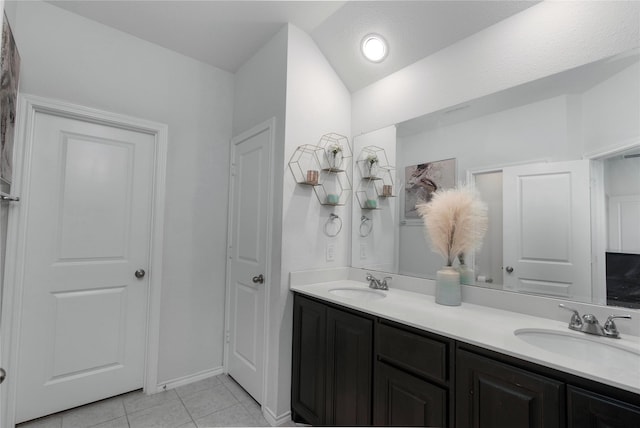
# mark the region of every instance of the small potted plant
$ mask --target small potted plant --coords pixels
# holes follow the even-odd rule
[[[343,159],[343,147],[339,144],[335,143],[328,147],[328,158],[329,166],[330,170],[339,170],[341,167]]]
[[[367,169],[368,177],[375,177],[377,176],[378,168],[378,162],[379,162],[378,158],[376,154],[369,154],[366,159],[365,164],[365,165]]]

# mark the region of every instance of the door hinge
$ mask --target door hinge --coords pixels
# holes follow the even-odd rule
[[[237,165],[233,164],[230,166],[231,172],[231,176],[236,176],[237,171],[236,166]]]
[[[228,343],[230,342],[230,332],[231,331],[227,330],[225,332],[225,342]]]

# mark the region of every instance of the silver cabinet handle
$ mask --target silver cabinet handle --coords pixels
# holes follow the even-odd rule
[[[6,377],[6,371],[2,368],[0,368],[0,383],[1,385],[4,381]]]
[[[137,270],[136,270],[135,274],[134,274],[137,279],[142,279],[145,275],[146,273],[144,269],[139,269]]]
[[[513,274],[514,268],[510,266],[509,266],[508,265],[505,269],[507,273],[511,274],[512,272]]]
[[[254,276],[252,279],[253,283],[258,283],[263,284],[264,282],[264,276],[261,274],[257,276]]]

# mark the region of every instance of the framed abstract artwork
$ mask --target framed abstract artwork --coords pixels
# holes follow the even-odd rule
[[[1,49],[0,72],[0,155],[0,180],[10,184],[12,182],[13,166],[13,155],[14,135],[20,64],[20,57],[6,15],[3,18]]]
[[[455,187],[456,181],[456,159],[446,159],[437,161],[429,162],[408,166],[405,169],[404,215],[405,220],[419,219],[416,208],[416,204],[423,202],[429,202],[434,192],[441,189],[446,189]]]

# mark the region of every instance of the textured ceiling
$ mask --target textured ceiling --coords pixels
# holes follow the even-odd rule
[[[219,1],[153,0],[123,1],[77,0],[73,1],[49,1],[54,5],[230,72],[234,72],[277,32],[285,23],[290,22],[311,35],[350,91],[356,91],[412,63],[524,9],[536,3],[531,1],[280,1]],[[384,62],[377,64],[366,61],[359,52],[359,44],[363,37],[370,32],[380,33],[390,44],[390,54]]]
[[[353,92],[475,33],[531,6],[533,2],[504,1],[357,1],[347,3],[338,11],[329,17],[311,33],[313,38],[348,88]],[[377,64],[367,61],[360,52],[360,41],[371,32],[378,33],[386,39],[389,45],[389,54],[386,60]]]

